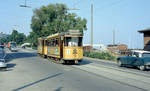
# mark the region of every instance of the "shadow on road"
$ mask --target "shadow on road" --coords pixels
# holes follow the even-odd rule
[[[92,63],[91,61],[83,59],[82,62],[81,62],[76,65],[86,65]]]
[[[142,71],[137,67],[127,66],[122,66],[124,67],[119,67],[117,68],[121,68],[125,70],[127,69],[136,70]],[[150,69],[146,69],[143,71],[150,71]]]
[[[2,72],[6,71],[10,71],[14,70],[10,68],[14,68],[16,65],[17,64],[9,63],[7,64],[7,68],[3,69],[0,69],[1,72],[4,71]]]
[[[60,87],[54,90],[55,91],[62,91],[60,90],[64,87]]]
[[[47,77],[34,82],[28,84],[20,87],[16,89],[12,90],[13,91],[18,91],[26,88],[34,85],[43,81],[47,80],[51,78],[53,78],[57,76],[64,74],[62,73],[58,73],[54,75],[52,75]],[[58,90],[54,90],[56,91],[60,91],[59,88]],[[60,87],[60,89],[61,89],[61,88]]]
[[[9,62],[14,59],[20,58],[24,58],[37,56],[37,54],[36,53],[32,53],[20,52],[15,52],[11,53],[7,53],[6,58],[5,56],[6,62]]]
[[[63,63],[63,65],[68,65],[66,66],[73,65],[86,65],[92,63],[91,61],[83,59],[82,62],[76,63]]]
[[[7,68],[14,68],[16,65],[17,64],[9,63],[7,64]]]

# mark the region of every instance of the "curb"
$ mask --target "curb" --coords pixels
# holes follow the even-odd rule
[[[83,58],[86,59],[90,59],[91,60],[104,62],[109,63],[113,63],[117,64],[117,62],[115,61],[107,60],[94,58],[86,57]]]

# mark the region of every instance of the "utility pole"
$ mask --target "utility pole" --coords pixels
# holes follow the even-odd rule
[[[91,4],[91,48],[93,48],[93,4]]]
[[[115,30],[113,30],[113,45],[115,45]]]

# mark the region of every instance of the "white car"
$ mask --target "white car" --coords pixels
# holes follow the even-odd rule
[[[9,49],[13,52],[17,52],[18,50],[18,48],[14,46],[13,46]]]
[[[7,67],[7,63],[6,65],[5,60],[0,60],[0,69],[6,69]]]
[[[7,63],[6,65],[5,58],[6,54],[5,53],[4,46],[0,45],[0,69],[6,69],[7,67]]]
[[[129,54],[129,56],[138,57],[150,57],[150,51],[137,50],[131,50],[133,51],[129,52],[128,56]]]

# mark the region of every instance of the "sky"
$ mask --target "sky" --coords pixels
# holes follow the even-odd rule
[[[149,13],[150,5],[150,0],[27,0],[27,5],[31,6],[33,8],[25,8],[19,7],[19,5],[23,5],[25,1],[26,0],[1,0],[0,5],[0,32],[3,32],[9,34],[11,33],[13,29],[19,30],[17,31],[23,33],[27,35],[32,31],[31,27],[30,29],[31,19],[33,15],[33,11],[35,8],[39,8],[44,5],[59,3],[61,3],[66,4],[68,8],[78,8],[81,10],[73,10],[68,12],[78,13],[76,14],[82,18],[86,18],[88,22],[87,23],[87,28],[88,28],[84,33],[84,44],[90,44],[91,18],[90,11],[91,13],[91,4],[93,4],[94,8],[94,17],[93,21],[94,33],[94,44],[103,44],[105,45],[112,44],[113,38],[113,31],[115,31],[115,43],[118,44],[127,44],[129,48],[143,48],[143,34],[141,34],[136,31],[141,30],[142,30],[150,27],[150,11]]]

